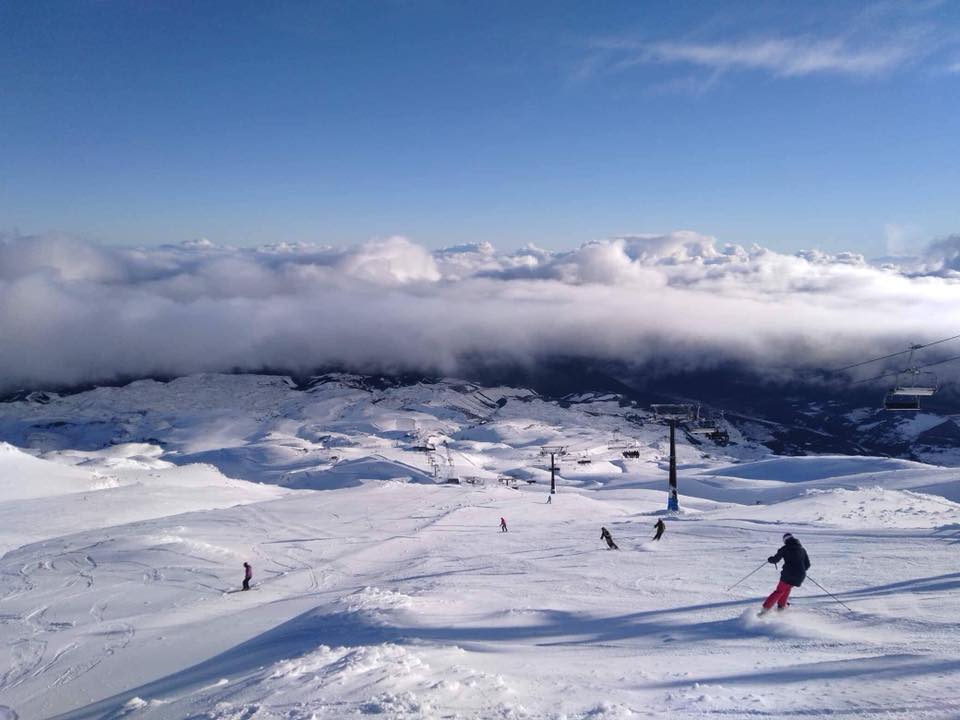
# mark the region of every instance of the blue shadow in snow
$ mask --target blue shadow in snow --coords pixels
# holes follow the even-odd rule
[[[654,610],[609,617],[597,617],[556,610],[543,611],[544,622],[533,625],[407,627],[377,624],[361,613],[344,612],[325,614],[316,609],[308,611],[199,664],[57,716],[50,720],[94,720],[109,717],[134,697],[163,700],[194,692],[226,678],[235,682],[277,662],[306,654],[321,646],[358,646],[391,643],[416,645],[426,641],[458,645],[479,652],[488,651],[487,643],[531,643],[545,646],[612,643],[621,640],[657,634],[669,636],[667,641],[705,639],[742,638],[753,631],[743,629],[738,618],[677,626],[675,621],[664,621],[663,616],[694,613],[710,609],[752,605],[756,600],[742,600],[691,606],[668,610]]]
[[[161,699],[176,697],[209,686],[226,677],[235,681],[282,660],[297,657],[314,650],[319,646],[360,646],[387,643],[418,645],[425,643],[454,644],[476,652],[488,652],[490,643],[524,643],[543,646],[603,645],[640,637],[661,636],[663,642],[739,639],[767,634],[763,627],[745,628],[739,617],[682,624],[678,619],[711,610],[740,608],[756,604],[757,599],[744,599],[608,616],[595,616],[559,610],[544,610],[537,624],[469,626],[405,626],[379,624],[362,613],[340,612],[328,614],[312,609],[201,663],[105,699],[57,716],[51,720],[91,720],[108,716],[132,698]],[[960,660],[929,660],[913,655],[898,655],[786,667],[764,672],[701,678],[700,683],[730,683],[771,684],[868,675],[875,679],[890,680],[932,673],[960,671]],[[843,595],[866,596],[904,591],[960,587],[960,572],[866,588]],[[689,679],[660,684],[655,687],[671,687],[689,684]]]

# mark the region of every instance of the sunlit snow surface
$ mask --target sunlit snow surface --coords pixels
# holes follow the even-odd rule
[[[347,718],[954,718],[960,716],[960,579],[956,542],[960,541],[960,484],[955,470],[890,459],[837,457],[773,458],[752,444],[680,446],[681,515],[665,516],[665,445],[663,429],[601,395],[564,408],[519,390],[444,384],[373,390],[333,381],[304,393],[278,377],[196,376],[166,384],[146,382],[43,402],[0,407],[0,428],[11,445],[0,445],[0,640],[0,718],[324,719]],[[774,587],[778,573],[764,563],[787,530],[798,536],[810,552],[812,577],[852,609],[845,608],[809,581],[797,590],[787,613],[755,617],[761,599]],[[567,444],[557,495],[546,504],[549,476],[538,450],[542,444]],[[254,591],[238,593],[244,559],[254,566]],[[659,544],[650,540],[656,517],[665,517],[668,530]],[[621,549],[609,552],[598,535],[608,527]],[[639,460],[623,459],[623,448],[639,450]],[[734,590],[726,589],[758,566],[759,570]],[[503,473],[519,479],[512,487],[496,480]],[[461,485],[436,484],[459,476]]]

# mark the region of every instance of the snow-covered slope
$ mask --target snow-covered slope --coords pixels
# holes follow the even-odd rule
[[[611,396],[589,395],[554,403],[522,389],[484,388],[454,381],[403,386],[338,375],[299,389],[286,379],[260,376],[198,376],[0,406],[0,438],[0,466],[0,718],[321,719],[375,716],[389,718],[554,718],[707,717],[953,718],[960,715],[960,651],[956,650],[960,486],[954,470],[887,458],[833,456],[778,458],[740,437],[730,446],[679,438],[681,514],[665,515],[666,434],[647,414]],[[765,562],[786,530],[798,535],[812,556],[811,578],[796,591],[786,614],[756,618],[759,602],[776,584],[777,572]],[[549,504],[543,444],[564,445],[557,493]],[[238,592],[244,560],[254,565],[254,591]],[[598,536],[607,527],[621,548],[609,552]],[[658,516],[668,524],[662,541],[649,539]]]
[[[0,443],[0,502],[94,490],[108,487],[114,483],[111,479],[97,473],[69,467],[38,459],[7,443]]]
[[[179,466],[157,459],[159,447],[128,445],[112,447],[99,452],[57,452],[48,454],[51,459],[38,459],[6,443],[0,445],[0,553],[30,542],[94,528],[186,512],[262,501],[285,495],[280,488],[239,481],[224,476],[214,466],[198,464]]]

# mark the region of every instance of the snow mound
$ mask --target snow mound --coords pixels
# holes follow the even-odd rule
[[[66,466],[37,458],[7,443],[0,443],[0,502],[4,502],[81,492],[105,487],[104,478],[90,471]]]
[[[841,456],[808,456],[806,457],[783,457],[706,470],[700,474],[755,480],[774,480],[782,482],[805,482],[859,474],[918,468],[925,467],[921,464],[905,460],[871,457]]]
[[[323,645],[298,657],[283,660],[257,671],[238,682],[226,682],[206,688],[192,696],[173,701],[162,717],[191,717],[197,720],[233,720],[253,717],[274,720],[338,720],[344,717],[379,716],[401,720],[450,718],[449,707],[456,707],[471,717],[521,718],[529,715],[509,700],[512,692],[500,675],[481,672],[449,663],[448,658],[461,656],[463,652],[455,648],[441,649],[437,656],[440,664],[436,668],[419,653],[400,645],[387,642],[377,645],[332,647]],[[607,713],[587,716],[602,718],[629,717]],[[146,708],[144,701],[138,698],[138,708]],[[208,708],[196,713],[197,706]]]
[[[413,598],[404,594],[375,587],[364,587],[364,588],[344,598],[344,605],[349,612],[388,611],[409,608],[413,603]]]
[[[852,529],[873,528],[934,528],[954,522],[960,513],[960,504],[936,496],[905,490],[892,490],[878,487],[852,489],[838,488],[808,490],[801,496],[772,505],[720,512],[717,516],[736,515],[742,518],[747,511],[752,520],[775,523],[788,521],[793,525],[828,525]]]

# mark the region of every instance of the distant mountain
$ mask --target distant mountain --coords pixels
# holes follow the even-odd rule
[[[960,465],[960,400],[949,389],[929,399],[919,412],[891,412],[880,409],[881,390],[822,382],[775,381],[732,366],[694,372],[671,372],[559,358],[533,367],[475,362],[468,379],[446,379],[416,375],[367,375],[332,371],[295,379],[280,375],[215,375],[140,381],[115,387],[84,388],[71,392],[29,391],[10,396],[0,406],[0,440],[30,448],[95,448],[127,442],[152,442],[184,455],[192,452],[188,426],[200,415],[207,424],[225,415],[249,414],[249,431],[267,434],[286,413],[297,418],[308,412],[296,397],[332,393],[349,396],[353,414],[361,417],[369,404],[392,403],[415,419],[425,410],[438,417],[456,417],[459,428],[491,418],[506,403],[538,401],[534,417],[546,417],[548,408],[575,410],[603,402],[602,414],[616,418],[626,432],[649,421],[652,403],[686,402],[698,405],[703,416],[721,425],[733,444],[745,442],[781,455],[831,454],[887,456],[946,465]],[[242,453],[215,448],[196,459],[216,464],[228,474],[255,479],[256,472],[244,473],[251,456],[248,448]],[[563,425],[571,427],[589,421],[583,412],[564,415]],[[695,445],[712,446],[712,440],[691,433],[686,440]],[[507,396],[490,388],[511,389]],[[336,422],[326,430],[344,430]],[[345,434],[359,431],[351,424]]]

